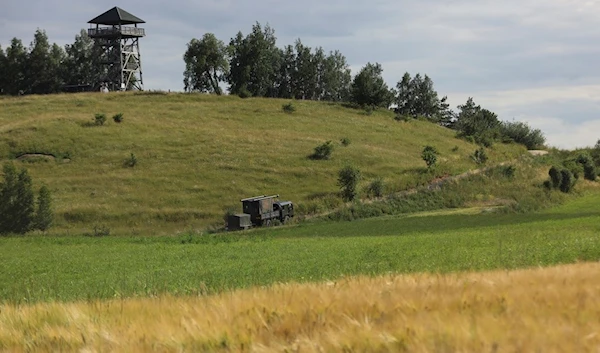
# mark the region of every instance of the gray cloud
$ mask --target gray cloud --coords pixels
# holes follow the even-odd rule
[[[258,0],[251,2],[239,0],[177,0],[167,4],[153,0],[123,0],[119,6],[144,19],[148,36],[141,41],[146,89],[182,90],[183,54],[190,39],[211,32],[226,42],[239,31],[247,34],[255,22],[268,23],[275,29],[279,45],[292,44],[297,37],[311,47],[321,46],[327,51],[339,49],[346,57],[355,71],[367,62],[379,62],[383,65],[385,78],[390,86],[394,86],[404,72],[428,74],[434,81],[439,94],[448,95],[452,105],[462,104],[469,95],[487,108],[496,111],[505,120],[517,119],[529,122],[545,131],[551,144],[563,147],[570,147],[594,144],[598,137],[588,129],[600,125],[596,112],[600,106],[600,90],[596,83],[600,81],[600,67],[596,64],[600,51],[596,44],[600,39],[600,1],[548,0],[506,0],[502,1],[432,0],[410,1],[377,0],[366,2],[355,0],[338,0],[324,1]],[[29,0],[7,0],[0,13],[0,43],[5,48],[12,37],[20,38],[28,45],[36,28],[46,29],[51,41],[63,45],[72,42],[79,29],[87,27],[87,21],[111,7],[113,3]]]

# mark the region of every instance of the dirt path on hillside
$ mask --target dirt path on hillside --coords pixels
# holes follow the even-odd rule
[[[480,174],[497,167],[514,163],[518,160],[512,160],[498,163],[494,165],[476,169],[473,169],[460,174],[440,177],[433,180],[426,185],[412,188],[394,193],[386,196],[375,198],[362,198],[358,201],[362,204],[371,204],[376,202],[380,202],[394,198],[411,195],[423,190],[440,190],[443,185],[447,183],[464,179],[473,175]],[[303,220],[318,218],[327,216],[343,208],[352,205],[353,202],[347,202],[341,206],[321,213],[303,216]]]

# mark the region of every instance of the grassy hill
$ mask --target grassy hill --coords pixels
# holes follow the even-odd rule
[[[112,234],[165,234],[200,229],[221,222],[225,209],[240,209],[239,199],[260,194],[278,194],[297,203],[301,212],[316,211],[341,204],[336,183],[337,171],[346,164],[357,166],[364,175],[363,187],[377,177],[384,178],[388,192],[404,190],[426,182],[442,175],[457,174],[477,167],[470,156],[477,147],[455,137],[453,131],[423,121],[397,122],[389,111],[377,111],[371,114],[325,102],[293,102],[297,110],[292,114],[284,113],[281,106],[289,100],[263,99],[245,99],[204,95],[148,93],[81,94],[15,97],[0,97],[0,163],[14,161],[24,154],[44,154],[52,157],[33,156],[16,163],[28,168],[36,188],[45,183],[52,190],[57,218],[52,232],[74,234],[90,232],[96,226],[108,227]],[[524,152],[520,146],[496,144],[488,153],[491,163],[512,159]],[[434,145],[440,151],[440,165],[435,173],[426,173],[420,154],[425,145]],[[318,161],[307,158],[314,148],[329,139],[337,146],[330,161]],[[104,126],[93,126],[95,113],[106,113],[108,120]],[[125,162],[133,153],[137,159],[136,167],[126,167]],[[124,121],[118,125],[110,119],[116,113],[123,113]],[[350,139],[350,145],[344,148],[339,142],[343,138]]]

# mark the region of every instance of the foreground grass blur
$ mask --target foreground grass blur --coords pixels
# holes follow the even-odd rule
[[[109,351],[113,352],[250,351],[353,352],[357,351],[464,352],[596,352],[600,344],[600,302],[596,299],[600,291],[600,263],[588,263],[547,268],[479,273],[390,275],[372,278],[355,277],[314,284],[284,284],[225,293],[204,297],[178,297],[166,296],[71,303],[46,303],[31,305],[0,305],[0,350],[15,351]]]

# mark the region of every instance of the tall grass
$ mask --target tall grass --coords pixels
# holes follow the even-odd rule
[[[0,351],[96,351],[129,352],[162,351],[169,352],[192,351],[263,351],[340,352],[370,351],[393,352],[444,352],[448,351],[473,352],[595,352],[600,344],[600,320],[600,305],[596,295],[600,289],[600,264],[591,263],[530,270],[451,274],[384,275],[376,278],[354,277],[314,284],[287,284],[200,297],[182,297],[160,296],[152,298],[116,299],[100,302],[95,300],[66,304],[54,303],[16,306],[0,304]]]

